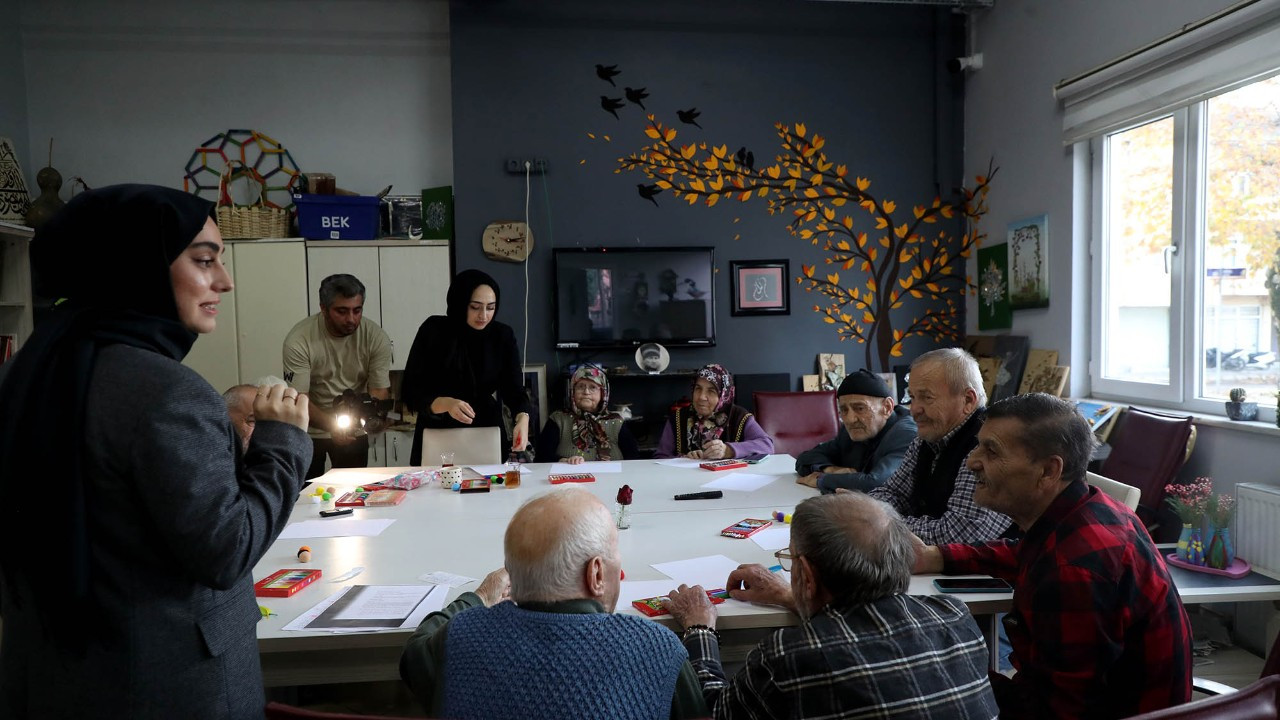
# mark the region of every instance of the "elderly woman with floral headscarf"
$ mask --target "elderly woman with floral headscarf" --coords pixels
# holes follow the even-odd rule
[[[697,459],[723,459],[773,453],[773,442],[748,411],[734,403],[734,385],[732,375],[719,364],[708,364],[698,371],[692,391],[692,403],[672,409],[655,453],[656,458],[687,457]]]
[[[536,450],[537,460],[545,462],[557,461],[575,464],[590,460],[606,461],[637,458],[639,453],[635,440],[618,414],[609,411],[609,384],[605,373],[598,365],[584,364],[573,373],[566,389],[565,409],[552,412],[539,438]]]

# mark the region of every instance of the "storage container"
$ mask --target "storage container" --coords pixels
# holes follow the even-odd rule
[[[312,195],[293,195],[298,212],[299,229],[302,236],[308,239],[323,240],[370,240],[378,237],[380,199],[374,196]]]

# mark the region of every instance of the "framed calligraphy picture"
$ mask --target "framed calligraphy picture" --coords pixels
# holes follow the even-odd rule
[[[730,261],[732,290],[731,316],[772,315],[789,315],[789,261],[785,259],[770,260]]]

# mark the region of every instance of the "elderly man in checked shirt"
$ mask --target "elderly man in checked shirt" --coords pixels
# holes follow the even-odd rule
[[[961,602],[950,596],[906,596],[914,557],[914,539],[892,507],[859,493],[822,495],[799,504],[793,517],[790,548],[776,553],[783,567],[791,570],[790,584],[758,565],[743,566],[731,573],[727,584],[735,599],[784,605],[800,614],[802,625],[777,630],[750,653],[742,670],[727,680],[720,661],[715,609],[700,586],[681,586],[671,593],[668,608],[684,629],[683,640],[714,718],[838,718],[842,717],[992,719],[998,712],[987,676],[985,644],[973,619]]]
[[[974,500],[984,507],[1008,513],[1025,533],[1020,540],[934,546],[917,545],[915,572],[989,573],[1014,584],[1013,608],[1005,620],[1017,672],[1012,679],[992,674],[991,679],[1003,718],[1121,718],[1183,703],[1191,696],[1191,638],[1187,616],[1164,563],[1143,525],[1132,512],[1085,482],[1086,467],[1095,443],[1090,427],[1068,402],[1038,392],[993,403],[967,462],[977,479]]]
[[[956,348],[945,348],[920,355],[911,365],[909,384],[911,414],[917,425],[917,437],[907,449],[901,465],[883,485],[870,491],[871,496],[889,503],[902,516],[908,528],[927,543],[977,542],[1001,537],[1011,526],[1010,519],[1004,514],[980,507],[973,502],[974,474],[965,466],[965,459],[976,444],[977,433],[983,422],[983,408],[987,400],[977,363],[966,351]]]

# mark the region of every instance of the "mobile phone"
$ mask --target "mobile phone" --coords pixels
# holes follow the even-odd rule
[[[323,510],[319,511],[319,516],[326,518],[343,516],[353,514],[353,508],[348,507],[329,510]]]
[[[974,577],[972,578],[938,578],[933,581],[935,588],[942,592],[952,593],[1012,592],[1013,588],[1008,582],[1000,578],[984,577]]]

